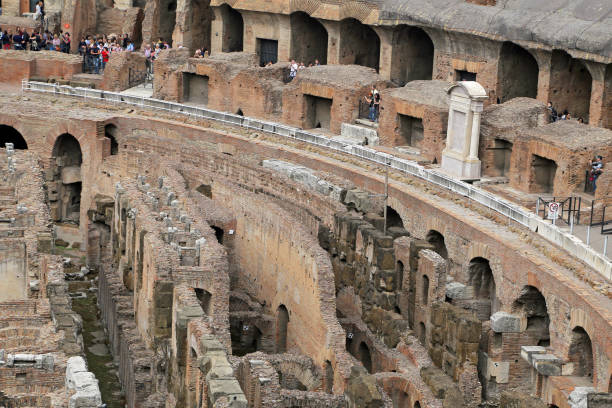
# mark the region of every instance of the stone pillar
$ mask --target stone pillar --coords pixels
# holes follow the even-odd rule
[[[606,65],[599,63],[590,61],[582,60],[591,75],[592,79],[591,95],[589,113],[589,119],[588,123],[595,126],[604,127],[610,107],[606,105],[606,92],[612,91],[610,82],[607,85],[605,79],[606,69]],[[609,88],[606,90],[606,85]]]
[[[393,60],[393,30],[386,27],[372,27],[380,38],[379,74],[384,80],[391,80]]]
[[[214,14],[214,18],[211,22],[211,54],[214,54],[223,52],[224,25],[223,13],[220,7],[211,7]]]
[[[323,20],[319,20],[323,25],[327,31],[328,35],[328,45],[327,64],[339,64],[340,54],[340,22],[336,21]]]
[[[441,169],[450,175],[460,179],[471,180],[480,179],[481,163],[478,157],[478,152],[480,128],[480,117],[484,102],[488,97],[484,88],[478,83],[474,81],[463,81],[457,83],[449,88],[450,102],[446,147],[443,151]]]
[[[539,70],[537,93],[536,99],[547,104],[550,98],[551,63],[552,55],[551,51],[539,50],[530,50],[537,62]]]

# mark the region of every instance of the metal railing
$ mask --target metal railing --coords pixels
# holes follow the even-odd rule
[[[265,132],[291,139],[297,140],[371,161],[426,181],[444,189],[464,196],[539,234],[555,244],[559,245],[592,267],[608,279],[612,279],[612,264],[609,259],[593,250],[576,238],[547,223],[531,212],[470,184],[452,178],[435,170],[427,169],[413,161],[403,159],[371,149],[366,146],[352,145],[328,138],[286,125],[214,110],[151,98],[126,95],[120,93],[24,80],[21,90],[54,94],[58,96],[68,96],[103,101],[115,104],[121,103],[146,108],[161,110],[187,116],[213,120],[222,123]]]

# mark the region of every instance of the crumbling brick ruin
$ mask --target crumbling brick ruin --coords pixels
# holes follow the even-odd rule
[[[0,278],[0,407],[137,408],[552,408],[607,408],[612,406],[612,261],[578,236],[593,219],[603,221],[588,232],[601,248],[610,217],[612,174],[612,5],[601,1],[533,3],[512,0],[288,1],[117,0],[45,1],[46,27],[72,34],[72,52],[0,50]],[[103,74],[84,73],[77,40],[89,34],[128,35],[136,51],[114,51]],[[35,30],[33,2],[3,0],[0,28]],[[584,205],[552,223],[542,218],[542,203],[578,197]],[[171,44],[152,61],[141,50],[160,38]],[[604,157],[603,173],[594,181],[589,179],[592,157]],[[382,97],[374,120],[368,120],[370,96]],[[557,120],[548,104],[571,117]],[[290,60],[305,63],[296,72]]]

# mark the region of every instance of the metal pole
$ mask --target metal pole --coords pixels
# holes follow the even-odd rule
[[[587,231],[586,244],[588,246],[590,242],[590,233],[591,227],[590,223],[587,227]]]
[[[536,214],[539,218],[539,211],[540,201],[540,197],[537,198],[536,209]]]
[[[574,219],[574,218],[570,213],[570,234],[573,235]]]
[[[608,235],[606,235],[604,239],[603,254],[604,256],[608,256],[606,255],[607,251]]]
[[[387,229],[387,217],[388,197],[388,185],[389,171],[389,167],[387,164],[385,170],[385,189],[384,210],[384,227],[383,231],[384,235],[386,235]]]

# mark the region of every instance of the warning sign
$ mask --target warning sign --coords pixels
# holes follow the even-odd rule
[[[555,220],[558,218],[560,205],[556,202],[551,202],[548,207],[548,216],[547,218],[551,220]]]

